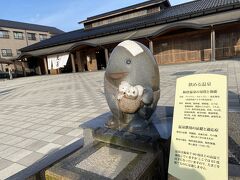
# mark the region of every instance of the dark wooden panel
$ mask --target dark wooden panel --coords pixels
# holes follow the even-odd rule
[[[235,25],[233,26],[229,26],[219,29],[216,30],[216,58],[218,59],[222,59],[235,57],[239,57],[240,55],[240,30],[239,32],[240,25]]]
[[[154,54],[156,59],[159,64],[168,64],[175,63],[190,62],[205,61],[209,61],[210,59],[211,50],[210,39],[210,32],[203,31],[199,31],[199,33],[193,32],[195,33],[182,33],[181,36],[171,36],[167,39],[165,38],[159,39],[154,41]]]
[[[166,64],[177,63],[192,62],[209,61],[211,58],[211,37],[210,30],[192,30],[194,31],[189,31],[185,33],[178,31],[181,33],[173,33],[175,32],[165,34],[154,39],[154,54],[158,64]],[[215,27],[216,35],[216,60],[238,57],[240,57],[240,24],[233,23],[235,24],[223,25]]]

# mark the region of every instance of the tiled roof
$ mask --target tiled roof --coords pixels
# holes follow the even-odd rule
[[[40,25],[27,23],[13,21],[0,19],[0,27],[3,27],[12,28],[26,30],[31,30],[36,31],[49,32],[53,34],[60,34],[65,32],[61,30],[54,27]]]
[[[150,0],[137,4],[123,8],[112,11],[105,13],[90,17],[87,18],[87,20],[81,22],[90,21],[101,18],[107,16],[114,14],[116,14],[127,11],[143,7],[150,6],[155,4],[159,4],[163,2],[166,2],[167,7],[171,6],[170,5],[169,1],[167,0]]]
[[[240,0],[198,0],[178,5],[167,8],[157,13],[150,15],[139,17],[132,19],[108,25],[90,29],[85,29],[87,30],[82,29],[62,34],[53,37],[22,49],[21,51],[25,52],[43,48],[79,41],[118,33],[152,26],[159,24],[164,24],[170,22],[172,22],[199,16],[204,16],[204,15],[216,13],[229,10],[240,8]]]

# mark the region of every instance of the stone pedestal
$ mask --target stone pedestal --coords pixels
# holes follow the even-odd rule
[[[161,166],[160,162],[163,157],[162,151],[155,152],[148,152],[138,151],[123,147],[97,141],[96,140],[93,144],[86,146],[82,149],[76,152],[70,156],[56,164],[49,169],[45,171],[45,178],[51,180],[64,179],[68,179],[76,180],[74,179],[101,180],[114,179],[118,180],[123,179],[127,179],[131,180],[138,179],[160,179],[164,178],[164,172],[161,172]]]
[[[169,151],[172,117],[166,118],[166,113],[169,114],[166,108],[164,111],[157,111],[152,117],[153,122],[145,131],[137,132],[129,132],[110,129],[104,127],[105,122],[111,118],[111,114],[107,113],[100,116],[87,122],[81,126],[84,130],[84,147],[54,165],[43,173],[47,180],[68,179],[68,180],[83,179],[93,180],[100,179],[117,179],[115,180],[126,179],[132,180],[139,179],[167,179],[168,174],[167,173]],[[161,115],[165,115],[165,119],[159,120]]]

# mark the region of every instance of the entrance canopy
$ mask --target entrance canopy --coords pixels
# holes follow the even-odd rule
[[[34,56],[34,57],[46,55],[58,54],[59,53],[68,52],[69,50],[75,43],[70,43],[72,44],[68,44],[57,46],[52,47],[48,48],[41,49],[27,52],[28,53],[23,53],[17,58],[20,59],[25,57],[29,57]]]
[[[73,50],[73,49],[82,45],[85,45],[94,47],[95,45],[96,44],[92,44],[86,41],[87,42],[83,41],[81,42],[73,43],[62,45],[60,45],[52,47],[42,49],[31,51],[24,53],[23,53],[17,58],[20,59],[25,57],[29,57],[34,56],[34,57],[41,56],[57,54],[62,53],[69,52]]]
[[[14,63],[10,60],[0,58],[0,65],[1,63],[4,64],[12,64]]]

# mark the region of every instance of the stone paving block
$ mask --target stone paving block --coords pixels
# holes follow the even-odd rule
[[[5,144],[9,144],[10,141],[15,139],[16,137],[17,139],[17,136],[9,135],[8,133],[8,135],[2,138],[1,137],[1,141],[0,139],[1,143]]]
[[[19,150],[21,149],[16,147],[10,146],[10,147],[2,151],[1,150],[0,156],[1,158],[5,158],[10,155],[18,151]]]
[[[23,149],[21,149],[19,150],[14,153],[9,155],[10,156],[8,156],[4,158],[10,161],[15,162],[16,162],[21,159],[30,154],[31,154],[32,151],[27,150]]]
[[[12,129],[14,127],[5,127],[3,128],[2,129],[1,127],[0,132],[7,132],[7,131]]]
[[[33,151],[36,151],[40,149],[49,143],[47,142],[38,140],[34,142],[26,147],[25,148],[25,149]]]
[[[52,142],[61,137],[62,137],[62,135],[56,134],[51,134],[47,136],[42,139],[44,141],[48,142]]]
[[[52,133],[57,133],[58,130],[62,129],[62,127],[54,126],[50,126],[52,127],[46,130],[45,131],[45,132]],[[58,132],[58,134],[59,134],[59,133]]]
[[[0,179],[5,179],[11,176],[24,169],[25,168],[26,168],[25,166],[15,163],[11,165],[4,169],[0,171]]]
[[[46,130],[52,127],[53,126],[47,125],[41,125],[40,127],[35,130],[46,132]]]
[[[48,143],[48,144],[41,148],[37,151],[38,153],[47,154],[55,152],[60,149],[61,145],[52,143]]]
[[[40,133],[39,131],[35,131],[31,130],[33,131],[29,130],[24,134],[21,134],[22,137],[31,138],[35,137],[36,135]]]
[[[61,125],[62,121],[57,121],[59,120],[55,121],[53,121],[53,122],[49,124],[53,126],[57,126]]]
[[[42,159],[44,156],[43,154],[36,152],[32,152],[32,153],[19,160],[17,163],[18,163],[25,166],[29,166],[38,161]]]
[[[55,132],[58,134],[60,134],[65,135],[73,130],[73,128],[64,127],[66,128],[64,128],[60,127],[62,128]]]
[[[38,124],[35,124],[27,128],[33,130],[38,130],[36,129],[41,128],[42,125]]]
[[[13,128],[12,129],[7,131],[8,134],[12,134],[21,130],[21,128],[15,128],[17,127]]]
[[[14,145],[17,147],[24,148],[38,141],[39,140],[31,139],[26,139]]]
[[[23,128],[27,128],[30,127],[34,125],[34,123],[33,123],[28,122],[23,124],[19,127]]]
[[[0,153],[8,148],[12,147],[11,146],[4,144],[0,143]]]
[[[0,172],[1,170],[6,168],[12,164],[14,163],[5,159],[0,159]]]
[[[76,137],[83,136],[83,129],[79,128],[80,129],[75,129],[66,134],[67,135]]]
[[[25,140],[26,138],[21,137],[17,137],[13,139],[8,142],[8,144],[14,145]]]
[[[5,133],[0,133],[0,139],[6,136],[8,135]]]
[[[64,127],[69,127],[70,126],[72,122],[68,120],[69,121],[64,121],[60,124],[57,126]]]
[[[70,136],[64,135],[60,137],[54,141],[52,142],[54,143],[62,145],[64,145],[70,142],[74,139],[76,138],[72,136]]]
[[[50,133],[41,132],[39,131],[40,132],[32,137],[34,139],[36,139],[41,140],[46,137],[50,135]]]
[[[22,131],[18,131],[14,133],[13,134],[17,136],[21,136],[26,137],[25,135],[32,132],[30,131],[32,130],[25,129],[20,130]]]
[[[57,120],[63,121],[70,120],[72,118],[67,115],[66,115],[64,116],[63,116]]]

